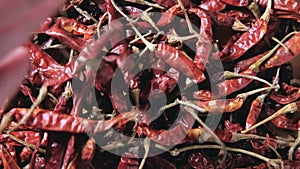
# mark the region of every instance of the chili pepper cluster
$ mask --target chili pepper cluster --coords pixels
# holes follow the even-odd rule
[[[300,98],[300,81],[293,77],[294,73],[290,61],[300,55],[300,3],[294,0],[204,0],[200,1],[190,0],[154,0],[150,1],[142,0],[63,0],[60,12],[54,17],[48,18],[32,36],[32,41],[24,45],[30,52],[30,69],[14,98],[7,101],[5,107],[1,110],[0,139],[1,168],[50,168],[54,169],[85,168],[177,168],[182,169],[193,168],[197,169],[208,168],[300,168]],[[207,119],[212,119],[215,126],[208,124]]]

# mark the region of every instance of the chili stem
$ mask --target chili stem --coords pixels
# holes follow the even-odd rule
[[[140,38],[149,50],[152,52],[156,49],[156,45],[155,45],[151,43],[145,39],[134,25],[133,23],[135,22],[119,9],[119,8],[114,1],[115,0],[111,0],[111,2],[115,9],[128,21],[135,32]]]
[[[160,4],[155,4],[142,0],[130,0],[130,2],[135,3],[142,5],[146,5],[152,7],[161,9],[165,9],[165,7],[158,5]]]
[[[236,19],[233,24],[232,27],[233,30],[238,31],[245,31],[245,32],[249,30],[249,27],[248,27],[241,22],[240,20]]]
[[[255,63],[250,66],[249,68],[253,70],[255,72],[259,72],[259,66],[265,61],[269,58],[278,50],[281,45],[279,44],[277,44],[274,48],[270,50],[268,54],[267,54],[261,58]],[[284,37],[281,41],[282,42],[286,41],[288,38],[297,33],[298,32],[292,32],[290,33]]]
[[[279,87],[277,84],[276,86],[266,87],[258,89],[253,90],[245,93],[238,94],[236,97],[245,99],[249,96],[260,92],[274,89],[278,89]]]
[[[256,153],[242,149],[234,148],[230,147],[226,147],[227,150],[233,152],[245,154],[253,157],[257,158],[266,162],[275,168],[279,168],[283,166],[283,161],[280,159],[272,159],[268,158]],[[217,145],[192,145],[194,146],[190,146],[178,149],[175,149],[171,151],[169,151],[171,155],[175,156],[180,154],[181,152],[190,151],[188,150],[203,149],[223,149],[224,147]],[[277,164],[279,163],[280,165]]]
[[[254,76],[243,74],[236,73],[228,71],[224,71],[224,76],[226,79],[235,78],[246,78],[251,79],[267,84],[268,86],[272,86],[272,84],[265,80],[256,76]]]
[[[27,142],[20,139],[7,132],[6,134],[12,139],[17,142],[21,144],[34,150],[36,147],[37,146],[27,143]],[[37,150],[41,153],[44,153],[45,155],[46,151],[47,150],[40,148]]]
[[[25,123],[32,114],[34,110],[44,99],[47,95],[48,91],[47,93],[47,87],[48,86],[44,85],[40,88],[39,93],[39,94],[36,100],[32,105],[25,116],[23,116],[21,120],[14,126],[9,130],[8,131],[9,134],[10,132],[15,130],[21,125]]]
[[[188,28],[190,33],[192,34],[196,34],[197,35],[198,34],[193,28],[187,12],[182,1],[183,0],[178,0],[178,4],[180,5],[182,10],[184,13],[184,14]]]
[[[296,140],[295,141],[291,146],[288,152],[288,160],[293,160],[293,154],[295,149],[300,143],[300,131],[298,131],[298,135]]]
[[[130,41],[129,44],[131,44],[136,43],[139,39],[140,41],[140,37],[136,37],[136,38]],[[146,37],[152,34],[152,32],[150,29],[149,32],[143,35],[143,37]]]
[[[284,44],[284,43],[277,39],[278,38],[272,37],[272,40],[276,42],[283,47],[288,51],[290,49],[285,45]]]
[[[280,115],[285,114],[291,112],[293,113],[294,112],[300,109],[298,107],[296,103],[297,102],[292,102],[294,103],[291,103],[285,106],[270,116],[256,124],[245,130],[241,131],[241,133],[246,133],[266,123]]]
[[[150,139],[146,138],[145,137],[144,144],[145,152],[142,160],[138,169],[142,169],[145,164],[148,154],[149,156],[150,144]]]
[[[101,35],[100,32],[100,28],[102,24],[102,23],[108,14],[108,12],[105,12],[101,17],[99,20],[98,24],[97,25],[97,35],[99,39]]]
[[[157,32],[160,32],[159,28],[158,28],[154,22],[150,17],[147,12],[148,11],[143,11],[141,15],[141,19],[148,22]]]
[[[270,18],[270,13],[272,5],[272,0],[268,0],[266,9],[262,16],[259,18],[264,20],[268,22],[269,22]]]
[[[192,109],[188,107],[184,107],[185,110],[192,115],[201,126],[207,131],[210,136],[212,136],[214,141],[221,146],[224,147],[223,158],[222,157],[221,162],[224,162],[227,156],[227,150],[225,145],[215,133],[200,119],[193,109]],[[184,102],[179,100],[178,101],[180,104]],[[187,103],[188,105],[193,103]],[[196,106],[195,104],[194,106]]]
[[[91,20],[97,24],[98,24],[98,20],[96,19],[85,11],[80,8],[76,5],[73,4],[74,7],[76,11],[85,17],[89,20]]]

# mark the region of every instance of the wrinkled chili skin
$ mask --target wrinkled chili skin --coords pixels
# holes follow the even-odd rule
[[[257,98],[251,103],[251,106],[246,120],[246,124],[245,128],[247,129],[254,125],[256,122],[263,106],[263,101],[261,99]]]
[[[284,47],[280,47],[275,54],[262,65],[260,69],[263,70],[264,70],[282,65],[290,61],[300,54],[300,32],[297,33],[287,41],[283,44],[290,50],[286,50]]]
[[[188,77],[192,79],[195,83],[199,83],[205,80],[206,78],[203,72],[197,68],[196,64],[194,64],[192,60],[185,55],[180,51],[171,46],[166,44],[160,43],[160,45],[159,43],[155,52],[156,56],[157,56],[162,59],[168,64],[176,69],[177,69],[182,72]],[[184,64],[181,63],[183,62]]]
[[[209,15],[205,11],[198,8],[192,8],[188,11],[197,15],[200,19],[201,24],[200,27],[200,37],[196,43],[196,54],[194,58],[194,62],[201,71],[204,71],[210,55],[211,54],[212,30],[212,24]]]
[[[241,7],[244,6],[248,6],[249,2],[249,0],[221,0],[222,2],[229,5]]]
[[[262,19],[259,19],[247,32],[243,33],[241,37],[236,41],[230,49],[229,52],[229,54],[230,55],[221,57],[221,60],[224,61],[228,62],[229,61],[233,61],[239,58],[248,50],[260,41],[266,33],[267,32],[267,28],[268,22]]]
[[[225,10],[226,4],[224,3],[220,0],[203,0],[201,4],[200,3],[199,7],[207,11],[222,11],[224,8]]]

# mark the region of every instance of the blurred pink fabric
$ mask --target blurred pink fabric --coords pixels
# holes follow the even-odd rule
[[[4,102],[8,99],[15,93],[23,78],[26,74],[29,66],[29,54],[26,48],[21,47],[19,46],[27,40],[31,33],[38,29],[39,25],[48,17],[54,14],[58,11],[60,4],[60,0],[0,0],[0,109],[4,104]]]

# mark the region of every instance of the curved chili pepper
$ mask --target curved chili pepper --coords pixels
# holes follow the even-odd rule
[[[178,12],[179,11],[181,10],[181,6],[178,4],[176,5],[175,5],[170,8],[162,14],[162,15],[156,23],[157,26],[160,27],[165,26],[171,23],[174,18]]]
[[[235,18],[233,17],[227,16],[229,15],[224,13],[218,12],[210,12],[209,14],[213,23],[216,25],[221,26],[227,27],[231,28],[235,20]],[[236,39],[232,39],[235,41],[236,41]],[[235,36],[234,34],[233,36]]]
[[[271,99],[276,102],[280,104],[284,104],[282,105],[288,104],[297,100],[300,98],[300,88],[298,91],[292,94],[285,96],[286,95],[282,95],[276,92],[271,92],[269,96],[270,98]]]
[[[196,14],[200,19],[201,24],[200,27],[200,37],[196,43],[196,54],[194,58],[194,62],[201,71],[205,71],[205,67],[210,55],[212,46],[211,47],[212,37],[212,28],[211,21],[209,16],[205,11],[198,8],[192,8],[188,10],[190,11],[189,12]]]
[[[275,118],[271,121],[276,127],[285,129],[289,130],[298,131],[298,120],[287,118],[286,115],[281,115]]]
[[[83,47],[86,42],[82,39],[77,37],[72,37],[72,34],[58,27],[58,25],[53,25],[53,26],[49,28],[49,29],[45,31],[45,35],[46,34],[50,36],[55,37],[61,41],[61,43],[69,47],[78,51],[81,51]]]
[[[267,28],[268,22],[262,19],[260,19],[255,22],[255,23],[247,32],[243,33],[241,37],[236,41],[230,49],[229,54],[230,55],[221,57],[221,60],[224,61],[231,61],[235,60],[239,58],[247,51],[260,41],[266,33],[267,32]]]
[[[174,68],[177,69],[183,73],[188,77],[192,79],[195,83],[199,83],[205,80],[206,78],[202,71],[197,68],[197,67],[190,58],[189,58],[180,51],[173,47],[169,45],[165,44],[158,44],[157,48],[155,52],[155,53],[158,57],[162,59],[168,64]]]
[[[155,142],[163,145],[170,146],[182,143],[183,142],[187,140],[181,140],[187,135],[188,131],[188,129],[192,127],[194,120],[193,116],[189,113],[185,112],[182,116],[178,118],[176,122],[172,128],[167,130],[156,130],[149,127],[144,124],[140,124],[138,127],[138,133],[146,135],[148,138]]]
[[[250,5],[249,4],[249,0],[221,0],[222,2],[229,5],[241,7]]]
[[[30,160],[31,157],[33,152],[30,148],[25,146],[22,150],[19,156],[20,158],[21,165],[22,164],[26,164],[27,161]]]

